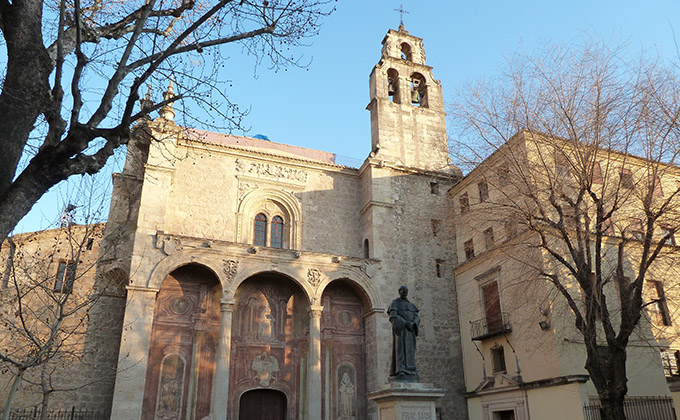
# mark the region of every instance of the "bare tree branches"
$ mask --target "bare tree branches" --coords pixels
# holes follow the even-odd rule
[[[229,103],[200,100],[211,91],[219,90],[214,69],[221,64],[220,48],[236,42],[259,61],[267,58],[273,68],[290,64],[297,65],[296,57],[283,54],[288,48],[303,45],[304,39],[317,33],[321,19],[333,10],[329,0],[274,0],[261,2],[225,0],[211,1],[179,0],[122,1],[118,0],[61,0],[53,4],[35,0],[0,5],[0,28],[7,45],[7,71],[0,96],[1,131],[0,144],[4,152],[0,159],[0,236],[3,240],[40,196],[52,186],[74,174],[91,174],[101,169],[116,149],[128,141],[132,124],[158,107],[136,110],[140,87],[152,83],[157,91],[163,91],[172,73],[182,90],[174,101],[195,99],[223,115],[225,124],[239,124],[241,110]],[[213,51],[212,60],[204,59],[207,50]],[[17,173],[21,159],[26,163],[24,169]],[[92,89],[96,84],[107,86],[102,90]],[[36,144],[28,144],[32,136]],[[44,118],[45,126],[39,124]]]
[[[551,46],[535,55],[519,55],[511,61],[506,72],[494,80],[468,85],[449,111],[461,137],[453,143],[453,151],[462,166],[474,167],[491,154],[509,168],[513,185],[503,188],[503,200],[488,205],[520,216],[524,227],[538,240],[530,243],[542,251],[544,260],[541,273],[556,289],[573,316],[574,325],[584,338],[587,356],[586,365],[608,415],[613,419],[623,418],[622,403],[627,391],[625,373],[626,348],[644,313],[646,279],[678,257],[674,247],[669,245],[680,228],[680,170],[677,166],[680,149],[680,75],[657,60],[627,58],[622,48],[596,44],[577,49]]]

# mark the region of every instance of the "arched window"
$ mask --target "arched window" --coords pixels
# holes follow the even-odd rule
[[[283,219],[279,216],[273,216],[271,223],[271,247],[278,248],[282,248],[283,244]]]
[[[364,252],[364,258],[370,258],[369,240],[365,238],[363,250]]]
[[[254,230],[253,241],[254,245],[266,246],[267,234],[266,235],[267,225],[267,217],[262,212],[256,215],[254,223]]]

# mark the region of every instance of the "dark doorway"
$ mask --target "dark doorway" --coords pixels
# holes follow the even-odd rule
[[[259,389],[246,392],[241,396],[239,414],[239,420],[286,420],[286,409],[287,405],[286,396],[281,392],[268,389]]]
[[[502,411],[494,413],[494,419],[503,420],[515,420],[515,415],[514,410],[504,410],[506,411]]]

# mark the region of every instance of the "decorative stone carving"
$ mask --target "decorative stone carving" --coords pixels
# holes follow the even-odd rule
[[[247,173],[272,178],[293,180],[300,182],[306,182],[308,174],[304,171],[274,164],[245,161],[237,158],[235,162],[237,172]]]
[[[269,386],[275,372],[279,372],[279,366],[276,358],[264,351],[261,355],[256,356],[252,363],[251,367],[256,373],[256,378],[261,386]]]
[[[227,278],[230,282],[237,273],[238,265],[238,261],[233,260],[229,260],[223,259],[223,272],[226,274]]]
[[[163,252],[167,255],[171,255],[174,253],[183,249],[182,241],[178,238],[166,238],[163,242]]]
[[[240,181],[239,184],[238,188],[238,192],[239,200],[242,200],[245,195],[249,192],[259,187],[259,185],[255,183],[251,183],[245,182]]]
[[[310,268],[309,270],[308,268],[307,278],[308,282],[314,287],[316,287],[320,284],[321,278],[321,271],[315,268]]]

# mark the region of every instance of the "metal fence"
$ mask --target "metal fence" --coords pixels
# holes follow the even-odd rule
[[[673,405],[673,401],[671,397],[634,397],[626,399],[624,403],[624,410],[627,420],[677,420],[676,414]],[[584,415],[586,420],[605,420],[602,412],[601,403],[598,401],[591,401],[591,403],[584,406]]]
[[[79,409],[72,407],[71,409],[55,410],[48,410],[46,418],[49,420],[107,420],[108,417],[105,412],[97,410]],[[36,420],[41,418],[41,410],[38,406],[33,408],[27,408],[12,410],[9,417],[10,420]]]

